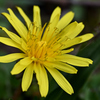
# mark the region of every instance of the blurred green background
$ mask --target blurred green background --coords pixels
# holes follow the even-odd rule
[[[66,77],[73,87],[75,91],[75,93],[71,96],[64,92],[56,83],[50,75],[48,72],[48,75],[50,84],[48,96],[45,98],[41,98],[39,93],[38,88],[37,82],[34,74],[33,82],[31,86],[27,92],[22,92],[20,86],[22,73],[16,76],[11,76],[10,72],[16,62],[11,63],[7,64],[0,63],[0,100],[100,100],[100,0],[0,0],[0,13],[5,12],[7,12],[7,8],[11,8],[22,22],[24,23],[24,21],[16,9],[16,6],[20,6],[25,12],[29,17],[32,21],[33,13],[33,5],[37,5],[40,6],[41,12],[42,22],[42,26],[45,22],[49,22],[49,19],[52,12],[57,6],[61,6],[62,12],[61,16],[62,16],[69,11],[73,11],[75,14],[73,21],[83,22],[85,25],[85,27],[81,34],[90,33],[90,32],[94,34],[94,38],[89,41],[79,45],[75,46],[75,51],[71,53],[82,57],[86,57],[91,59],[95,62],[87,68],[81,68],[75,67],[79,70],[77,75],[72,75],[64,73],[62,74]],[[0,55],[4,55],[15,52],[18,52],[18,50],[0,43]],[[3,26],[12,31],[15,32],[15,31],[10,24],[6,19],[4,16],[0,15],[0,26]],[[0,31],[0,36],[8,36],[1,29]]]

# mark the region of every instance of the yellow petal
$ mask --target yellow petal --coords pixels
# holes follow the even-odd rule
[[[59,18],[61,13],[61,8],[60,7],[56,7],[53,12],[50,19],[50,23],[53,22],[54,19],[56,15],[59,15]]]
[[[33,6],[33,15],[34,13],[33,17],[33,21],[37,27],[41,27],[41,21],[40,12],[40,8],[37,6]]]
[[[73,46],[77,44],[79,44],[82,39],[78,37],[75,38],[70,40],[68,40],[62,43],[62,45],[61,49],[63,49]]]
[[[36,74],[36,77],[38,81],[38,85],[42,84],[41,83],[40,72],[40,67],[37,65],[40,65],[35,62],[34,63],[34,70]]]
[[[84,28],[84,24],[81,22],[80,24],[79,22],[72,33],[67,35],[70,39],[72,39],[76,37],[83,29]]]
[[[47,23],[45,23],[43,27],[43,29],[42,27],[38,35],[38,40],[40,41],[42,37],[44,29],[46,28]]]
[[[76,22],[77,21],[73,22],[64,28],[58,35],[59,36],[60,35],[61,37],[61,35],[65,37],[66,35],[69,39],[70,38],[69,35],[72,34],[73,34],[73,33],[76,28],[78,23]]]
[[[15,24],[17,25],[17,29],[20,30],[20,33],[18,32],[21,37],[26,40],[27,35],[27,31],[28,32],[26,27],[16,16],[10,8],[6,9],[9,11],[11,18],[11,19],[14,23]]]
[[[32,82],[33,74],[33,64],[32,63],[28,66],[27,67],[24,72],[22,80],[22,91],[27,91]]]
[[[68,63],[73,65],[82,67],[89,66],[89,64],[92,64],[93,62],[91,59],[85,58],[80,57],[68,54],[64,54],[66,55],[56,56],[56,60]]]
[[[8,20],[18,33],[22,38],[26,40],[26,34],[25,33],[27,32],[24,33],[21,28],[19,23],[16,22],[16,24],[13,20],[15,19],[13,18],[8,14],[6,13],[2,13],[2,15],[4,15]]]
[[[57,31],[56,30],[58,29],[55,28],[59,20],[59,15],[56,15],[53,21],[52,22],[51,24],[50,22],[46,29],[43,36],[43,40],[48,42],[50,39],[51,41],[51,39],[55,34],[56,36]]]
[[[0,42],[6,45],[17,48],[23,51],[24,51],[19,44],[18,44],[12,40],[8,38],[2,37],[0,37]]]
[[[38,38],[42,25],[41,27],[41,22],[40,9],[38,6],[33,6],[33,25],[34,29],[32,33],[33,33],[34,35],[35,33]]]
[[[60,43],[66,40],[66,39],[70,39],[68,36],[68,35],[73,33],[78,23],[76,21],[72,23],[67,26],[63,29],[61,29],[63,30],[59,32],[59,29],[57,30],[58,32],[56,32],[57,35],[53,37],[53,40],[52,38],[50,42],[55,41],[57,43],[55,44]]]
[[[24,57],[27,56],[23,53],[12,53],[14,54],[9,54],[4,56],[0,56],[0,62],[5,63],[9,63],[19,59]]]
[[[27,45],[25,41],[21,38],[21,44],[20,44],[23,49],[26,50],[27,50]]]
[[[47,69],[55,80],[60,87],[66,92],[71,95],[73,93],[74,93],[72,86],[70,84],[61,73],[57,70],[53,68],[46,67]]]
[[[61,54],[69,53],[75,50],[73,49],[75,48],[72,48],[67,50],[63,50],[62,49]]]
[[[20,61],[21,66],[22,65],[26,65],[25,66],[30,64],[32,61],[30,58],[31,57],[26,57]]]
[[[44,65],[48,67],[55,68],[56,68],[62,71],[67,73],[76,74],[78,70],[70,65],[69,65],[65,63],[54,61],[56,62],[45,62]]]
[[[73,18],[74,17],[74,13],[70,11],[71,12],[69,12],[62,17],[58,23],[56,27],[60,30],[59,31],[69,24]]]
[[[90,40],[92,38],[93,38],[94,35],[92,33],[88,33],[86,34],[78,37],[83,39],[80,41],[80,43]]]
[[[16,7],[21,15],[24,19],[28,28],[30,28],[31,22],[31,21],[28,17],[20,7]]]
[[[11,72],[12,75],[17,74],[18,74],[24,70],[32,61],[32,59],[31,61],[29,57],[26,57],[22,59],[17,63],[16,63]]]
[[[46,97],[47,93],[48,93],[48,89],[49,85],[48,80],[47,73],[44,67],[45,66],[43,66],[38,63],[36,64],[34,70],[35,68],[36,77],[38,81],[40,93],[42,97]]]
[[[19,36],[12,32],[7,30],[5,27],[1,27],[1,25],[0,28],[2,28],[2,30],[4,30],[10,38],[14,41],[19,44],[21,43],[21,38]]]

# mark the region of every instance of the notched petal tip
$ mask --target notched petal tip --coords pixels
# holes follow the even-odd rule
[[[74,89],[70,94],[69,92],[70,95],[74,94]]]
[[[29,88],[22,85],[24,84],[21,84],[22,90],[24,92],[26,92],[28,89]]]
[[[22,91],[25,92],[27,91],[27,88],[26,90],[23,86],[22,89]]]
[[[75,74],[77,74],[78,70],[76,69],[74,73]]]
[[[71,87],[69,92],[66,92],[70,95],[72,95],[74,93],[74,89],[72,88]]]
[[[82,21],[81,23],[80,21],[79,25],[80,25],[83,30],[85,26]]]
[[[79,24],[83,24],[83,22],[79,22]]]
[[[33,7],[36,11],[40,10],[39,6],[35,5]]]
[[[41,95],[41,97],[46,97],[48,93],[49,92],[45,93],[40,93]]]
[[[78,22],[76,21],[72,22],[75,23],[77,26]]]
[[[90,64],[93,64],[93,61],[91,60]]]
[[[88,61],[89,64],[93,64],[93,62],[90,58]]]

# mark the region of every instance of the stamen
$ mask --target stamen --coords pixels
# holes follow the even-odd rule
[[[46,45],[46,42],[44,41],[39,41],[37,44],[36,52],[35,53],[37,58],[40,58],[41,56],[42,51],[43,53],[43,49]]]
[[[46,28],[46,29],[42,38],[42,41],[45,41],[47,37],[48,33],[50,29],[50,22],[47,27]]]
[[[53,40],[51,39],[55,36],[55,32],[56,34],[59,29],[55,27],[53,30],[54,31],[50,34],[49,32],[50,36],[49,34],[48,37],[47,36],[46,40],[49,44],[50,40]]]
[[[45,24],[41,30],[40,31],[38,37],[39,42],[42,38],[43,32],[47,24],[46,22]]]

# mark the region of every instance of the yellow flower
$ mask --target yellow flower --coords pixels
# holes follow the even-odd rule
[[[53,12],[50,19],[49,23],[44,25],[42,29],[42,27],[41,23],[40,10],[38,6],[34,6],[33,9],[33,22],[30,21],[30,20],[24,12],[20,7],[16,7],[21,15],[25,21],[26,22],[26,26],[19,20],[10,8],[8,8],[9,14],[7,13],[2,13],[8,20],[14,28],[17,31],[18,35],[8,30],[4,27],[0,27],[0,28],[6,32],[9,37],[10,38],[4,37],[0,37],[0,42],[13,47],[20,49],[23,53],[14,53],[3,56],[0,57],[0,62],[5,63],[13,62],[14,61],[20,59],[20,61],[16,63],[14,67],[11,72],[12,75],[18,74],[25,70],[23,75],[22,82],[22,89],[23,91],[27,91],[29,87],[32,82],[33,74],[36,73],[36,77],[38,81],[39,88],[41,96],[45,97],[47,95],[48,91],[49,84],[48,80],[47,71],[47,69],[58,84],[63,90],[69,94],[75,93],[74,92],[72,87],[70,84],[65,78],[58,70],[60,70],[64,72],[72,74],[76,74],[77,73],[77,69],[70,65],[80,66],[78,67],[85,67],[90,65],[88,64],[92,64],[93,61],[87,58],[78,57],[70,54],[67,54],[74,50],[73,48],[69,48],[72,46],[86,41],[92,38],[94,34],[88,33],[86,34],[81,36],[75,37],[83,30],[84,26],[83,23],[74,22],[70,24],[68,24],[72,21],[74,14],[73,12],[69,12],[66,14],[59,20],[61,12],[61,11],[60,7],[57,7]]]

